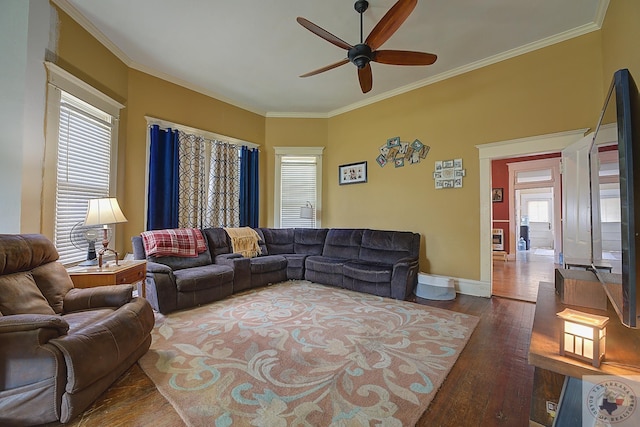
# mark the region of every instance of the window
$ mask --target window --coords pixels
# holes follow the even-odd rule
[[[320,227],[321,198],[322,166],[322,153],[323,147],[276,147],[275,202],[275,227],[282,228],[296,227],[313,228]],[[310,203],[312,210],[311,218],[303,218],[301,214],[301,207],[307,207]]]
[[[54,65],[47,63],[49,74],[47,117],[47,136],[46,140],[43,221],[43,233],[52,239],[60,255],[59,261],[66,265],[86,259],[87,247],[81,236],[79,240],[72,241],[71,235],[75,225],[83,223],[86,213],[88,199],[114,196],[113,185],[115,181],[115,148],[117,141],[117,127],[119,110],[122,106]]]
[[[550,204],[548,200],[533,200],[528,202],[527,206],[529,219],[530,222],[542,222],[546,223],[550,222],[549,218],[550,218],[549,212]]]

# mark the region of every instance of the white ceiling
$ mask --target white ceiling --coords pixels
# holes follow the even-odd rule
[[[438,61],[431,66],[409,67],[372,63],[374,89],[366,95],[360,92],[355,65],[348,64],[315,76],[303,78],[297,76],[346,58],[346,52],[311,33],[296,22],[296,17],[302,16],[353,45],[360,41],[358,13],[353,8],[353,0],[53,0],[131,67],[182,85],[254,112],[269,116],[289,116],[326,117],[542,47],[599,29],[610,0],[420,0],[414,11],[400,28],[381,48],[420,51],[438,54]],[[392,6],[396,0],[369,0],[370,6],[364,17],[364,38]]]

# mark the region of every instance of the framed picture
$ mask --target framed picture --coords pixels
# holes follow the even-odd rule
[[[367,161],[342,165],[339,166],[339,184],[342,185],[348,184],[363,183],[367,182]]]
[[[492,202],[503,202],[503,188],[493,188],[492,191]]]

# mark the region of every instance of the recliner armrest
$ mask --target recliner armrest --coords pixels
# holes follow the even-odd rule
[[[61,316],[55,315],[29,314],[20,314],[18,315],[0,316],[0,334],[5,333],[28,331],[47,328],[57,330],[60,336],[67,333],[69,329],[69,325]]]
[[[63,311],[66,313],[89,309],[107,307],[120,307],[132,300],[133,285],[112,285],[110,286],[103,286],[83,289],[77,288],[72,289],[65,295],[63,303]]]
[[[168,274],[172,272],[172,268],[164,264],[159,263],[151,261],[147,261],[147,273],[161,273]]]

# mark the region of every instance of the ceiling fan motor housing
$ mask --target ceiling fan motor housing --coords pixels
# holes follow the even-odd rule
[[[370,47],[364,43],[360,43],[352,47],[348,52],[348,59],[360,69],[365,67],[372,59],[372,51]]]
[[[368,8],[369,4],[369,2],[365,0],[357,0],[354,5],[355,10],[359,13],[361,14],[365,12]]]

